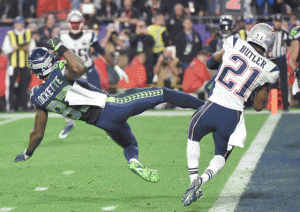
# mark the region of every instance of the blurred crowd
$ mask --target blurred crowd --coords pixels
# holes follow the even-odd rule
[[[100,30],[105,30],[105,36],[98,42],[112,57],[117,64],[127,73],[130,83],[119,80],[115,70],[92,48],[90,49],[95,65],[99,72],[102,88],[111,93],[115,93],[132,87],[163,86],[170,88],[179,89],[205,100],[208,96],[217,70],[207,70],[206,62],[212,53],[221,49],[224,40],[232,34],[246,40],[248,33],[255,24],[261,22],[267,22],[273,25],[280,21],[280,28],[288,32],[300,22],[293,9],[297,7],[297,1],[291,0],[244,0],[244,14],[239,16],[221,15],[218,6],[222,0],[86,0],[1,0],[0,5],[0,27],[14,27],[14,30],[24,31],[31,31],[30,43],[25,42],[22,48],[27,54],[32,48],[46,46],[46,41],[55,36],[62,30],[67,29],[67,15],[72,10],[79,10],[84,16],[85,21],[84,28],[93,30],[99,35]],[[2,45],[0,60],[0,77],[1,81],[0,96],[0,110],[9,112],[18,111],[26,111],[32,109],[29,99],[29,92],[32,87],[41,82],[29,75],[23,76],[25,66],[19,70],[19,75],[12,75],[8,70],[11,65],[8,59],[11,55],[5,51]],[[194,30],[194,24],[205,24],[205,30],[209,35],[208,39],[202,40],[199,31]],[[288,92],[286,107],[297,105],[290,97]],[[287,63],[287,81],[289,76],[294,76]],[[14,92],[7,94],[8,84]],[[287,47],[285,55],[288,55],[289,38],[287,38]],[[251,97],[247,106],[251,108]],[[13,80],[15,83],[7,83],[7,80]],[[8,101],[14,101],[15,103],[7,104]],[[208,9],[213,7],[213,11]]]

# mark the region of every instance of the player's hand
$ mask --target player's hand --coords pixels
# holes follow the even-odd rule
[[[58,37],[54,37],[52,38],[47,41],[47,46],[48,44],[49,49],[54,50],[55,50],[55,51],[59,49],[59,48],[62,44],[62,43]]]
[[[15,161],[15,162],[24,161],[30,158],[30,156],[26,155],[26,149],[24,152],[16,156]]]
[[[123,80],[123,78],[126,82],[127,84],[129,82],[129,78],[127,74],[125,74],[127,73],[123,71],[125,70],[121,69],[117,64],[115,67],[114,65],[114,68],[116,71],[118,75],[120,80]]]

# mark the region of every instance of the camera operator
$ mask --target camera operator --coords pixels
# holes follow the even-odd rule
[[[160,55],[156,64],[154,67],[154,72],[153,83],[157,83],[159,87],[160,86],[163,86],[168,88],[172,88],[176,86],[180,81],[180,76],[179,78],[180,71],[179,67],[178,69],[179,60],[176,56],[175,58],[175,52],[172,52],[171,47],[167,47],[165,51]]]

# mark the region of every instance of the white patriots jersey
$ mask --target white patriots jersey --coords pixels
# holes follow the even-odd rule
[[[227,38],[223,45],[224,52],[222,59],[222,63],[220,67],[214,83],[215,84],[210,97],[209,100],[225,107],[228,108],[240,111],[244,111],[244,104],[254,89],[266,83],[275,83],[279,76],[279,69],[274,63],[260,54],[249,44],[245,40],[232,36]]]
[[[60,32],[58,36],[62,43],[69,49],[82,59],[86,67],[90,67],[94,64],[90,55],[90,48],[93,43],[98,42],[97,39],[97,34],[92,30],[83,30],[83,32],[82,36],[77,39],[74,39],[70,37],[69,31],[65,30]]]

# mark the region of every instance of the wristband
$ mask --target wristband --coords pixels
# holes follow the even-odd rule
[[[68,48],[63,45],[61,45],[58,49],[57,51],[61,54],[59,55],[63,55],[67,50],[68,52]]]

